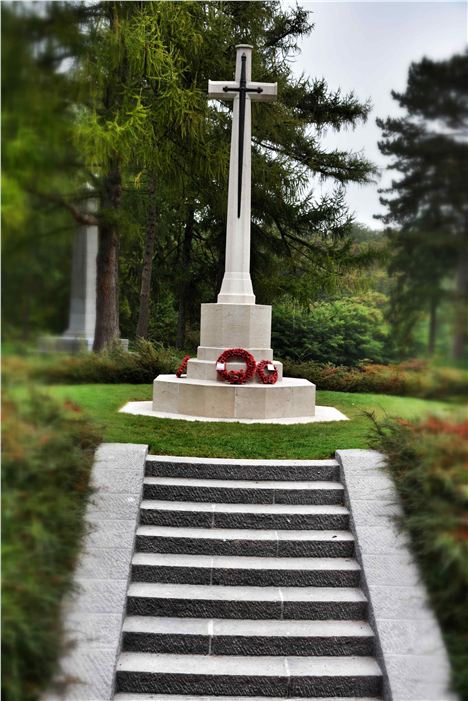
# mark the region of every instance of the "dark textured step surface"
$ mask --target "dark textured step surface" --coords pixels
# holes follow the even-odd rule
[[[345,506],[339,505],[305,505],[283,504],[216,504],[153,500],[144,500],[141,505],[140,521],[142,525],[152,525],[203,528],[230,528],[296,530],[345,530],[349,528],[349,513]]]
[[[199,458],[180,458],[156,456],[148,456],[146,464],[146,475],[158,477],[176,477],[210,479],[261,480],[287,480],[291,481],[316,480],[339,480],[339,466],[336,460],[298,461],[284,461],[278,460],[254,461],[240,460],[236,461],[219,459],[213,462],[207,462]]]
[[[310,531],[242,529],[213,529],[154,526],[140,526],[137,531],[136,540],[136,551],[147,552],[222,555],[268,556],[285,557],[351,557],[354,553],[354,539],[350,531]]]
[[[359,588],[333,587],[282,587],[198,585],[165,583],[131,583],[128,594],[127,611],[129,615],[168,616],[206,618],[319,620],[363,620],[367,615],[367,600]]]
[[[149,476],[144,479],[144,499],[151,499],[216,503],[297,504],[343,504],[343,487],[340,483],[332,481],[260,481],[209,479],[154,477]]]
[[[146,693],[156,690],[160,693],[179,694],[237,694],[242,696],[307,697],[332,696],[365,696],[379,694],[381,689],[381,671],[375,660],[368,657],[260,657],[134,653],[122,653],[117,668],[117,690]]]
[[[249,620],[131,616],[124,621],[123,650],[137,652],[214,655],[280,655],[315,656],[372,655],[374,651],[374,637],[370,626],[362,621],[329,621]]]
[[[135,553],[132,562],[132,581],[188,583],[201,584],[280,586],[311,586],[330,587],[337,586],[354,587],[360,584],[360,567],[354,559],[346,558],[288,558],[220,556],[186,555],[146,553]]]
[[[153,693],[149,694],[135,694],[122,692],[118,693],[114,696],[114,701],[237,701],[244,697],[226,696],[205,696],[183,695],[179,696]],[[326,699],[323,697],[315,697],[315,701],[381,701],[380,697],[358,697],[345,697],[327,696]],[[264,697],[250,697],[250,701],[264,701]],[[278,697],[269,697],[269,701],[279,701]],[[289,701],[298,701],[298,697],[289,697]]]

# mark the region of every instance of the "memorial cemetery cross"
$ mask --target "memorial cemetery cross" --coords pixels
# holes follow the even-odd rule
[[[224,276],[217,303],[254,304],[255,300],[250,274],[250,229],[251,207],[251,101],[272,101],[276,99],[277,91],[277,84],[251,82],[252,47],[248,45],[237,45],[236,51],[235,81],[209,81],[208,90],[208,98],[233,101],[233,114],[231,140],[228,198],[225,269]]]

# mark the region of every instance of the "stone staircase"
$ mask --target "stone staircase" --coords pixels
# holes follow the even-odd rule
[[[382,674],[374,655],[374,634],[367,621],[367,601],[360,587],[360,567],[353,557],[354,545],[337,462],[330,460],[286,468],[280,464],[242,465],[160,461],[150,457],[147,462],[142,505],[123,630],[122,650],[117,667],[115,701],[201,701],[201,697],[220,696],[226,701],[243,696],[279,698],[381,698]]]

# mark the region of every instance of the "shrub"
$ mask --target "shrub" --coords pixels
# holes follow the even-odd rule
[[[275,306],[273,316],[272,344],[279,356],[297,361],[312,361],[353,366],[362,361],[382,362],[386,360],[385,350],[387,342],[386,329],[381,308],[384,299],[383,295],[372,293],[360,298],[345,298],[332,301],[322,301],[311,304],[307,310],[287,302]]]
[[[65,383],[122,383],[139,384],[152,382],[157,375],[163,373],[174,373],[178,366],[183,355],[179,351],[171,350],[141,339],[135,343],[135,350],[131,353],[124,351],[119,344],[109,350],[98,353],[86,353],[74,357],[58,356],[54,358],[53,362],[42,362],[33,369],[33,376],[43,381],[56,384]]]
[[[2,556],[3,560],[2,661],[2,693],[5,701],[35,701],[53,674],[61,646],[60,603],[71,585],[73,570],[83,532],[83,518],[89,491],[89,475],[94,453],[99,437],[83,416],[79,408],[69,403],[60,405],[43,393],[18,387],[4,391],[2,498],[3,526]]]
[[[431,417],[416,423],[400,420],[388,420],[376,426],[372,445],[385,453],[401,499],[404,513],[404,526],[410,534],[411,544],[427,586],[432,603],[441,625],[453,667],[455,685],[461,697],[468,698],[468,609],[466,598],[468,587],[468,490],[467,470],[468,454],[468,421],[450,421]]]
[[[284,374],[310,380],[321,390],[384,394],[416,397],[428,399],[459,399],[468,397],[468,372],[453,368],[434,368],[420,361],[395,365],[361,365],[357,367],[335,366],[331,364],[322,364],[313,362],[297,363],[284,360]]]

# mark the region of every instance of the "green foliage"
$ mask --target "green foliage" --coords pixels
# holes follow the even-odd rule
[[[290,302],[274,306],[273,319],[272,344],[279,356],[296,361],[314,361],[339,365],[354,365],[365,361],[381,362],[385,360],[386,329],[382,309],[385,299],[382,294],[373,293],[360,297],[315,302],[306,309]]]
[[[466,604],[466,593],[468,589],[468,487],[466,467],[468,459],[468,422],[455,419],[443,420],[435,416],[418,421],[388,420],[376,424],[372,445],[387,455],[389,469],[396,483],[404,511],[403,527],[409,532],[413,551],[417,559],[445,637],[453,669],[455,687],[461,698],[468,698],[468,610]]]
[[[362,364],[357,367],[336,366],[331,364],[323,364],[312,362],[296,363],[285,359],[283,368],[286,375],[307,379],[317,385],[318,389],[334,391],[380,393],[390,395],[461,401],[468,399],[468,371],[460,369],[430,366],[421,361],[411,361],[395,365]]]
[[[253,72],[256,79],[279,83],[279,101],[254,107],[253,133],[252,272],[259,300],[270,301],[285,292],[309,300],[322,289],[335,291],[344,270],[349,269],[350,247],[346,241],[351,221],[340,189],[325,197],[308,190],[315,174],[340,184],[366,181],[373,168],[362,155],[328,151],[321,145],[321,129],[352,127],[367,117],[369,106],[328,86],[323,79],[295,77],[289,60],[312,29],[309,13],[299,7],[284,9],[279,2],[254,2],[43,3],[40,10],[33,4],[3,4],[4,93],[5,176],[4,227],[8,244],[3,255],[7,274],[6,330],[11,334],[22,323],[25,331],[64,330],[66,323],[70,244],[74,223],[68,217],[74,205],[93,195],[101,199],[97,219],[101,234],[111,226],[113,246],[120,242],[122,324],[126,337],[134,337],[140,299],[140,282],[152,200],[157,202],[150,333],[157,340],[173,340],[176,331],[159,322],[158,313],[172,304],[174,313],[186,316],[189,326],[198,324],[199,302],[211,300],[219,289],[224,262],[225,213],[231,120],[228,107],[206,99],[206,80],[231,76],[237,42],[255,45]],[[194,241],[184,250],[184,229],[190,207],[195,209]],[[38,295],[25,295],[22,291],[31,287],[31,278]],[[26,309],[15,314],[19,298]],[[150,194],[150,182],[155,182],[155,195]],[[53,309],[52,300],[59,300],[59,309]]]
[[[2,695],[5,701],[36,701],[55,670],[62,643],[61,634],[60,607],[64,595],[71,587],[73,570],[84,528],[84,510],[90,493],[88,483],[94,451],[100,438],[83,416],[80,408],[69,402],[57,402],[42,392],[24,387],[9,387],[9,381],[3,397],[2,542],[3,585],[2,592]]]
[[[422,361],[410,361],[396,365],[361,364],[357,367],[337,366],[330,363],[300,362],[284,358],[284,375],[307,379],[316,384],[319,390],[358,393],[365,392],[432,399],[461,400],[468,398],[468,371],[461,369],[430,365]],[[4,366],[9,373],[47,383],[81,384],[90,382],[116,384],[123,382],[138,384],[150,384],[159,373],[175,373],[185,352],[141,340],[134,344],[133,352],[127,353],[120,346],[98,353],[87,353],[79,356],[67,357],[62,354],[50,357],[35,358],[10,355],[4,357]]]
[[[73,357],[56,357],[49,361],[42,362],[33,367],[32,374],[34,378],[50,383],[124,383],[138,384],[151,382],[160,373],[174,373],[180,363],[180,352],[140,339],[135,344],[134,351],[130,353],[123,350],[120,343],[99,353],[87,353]]]
[[[55,21],[59,3],[50,12],[47,33],[24,3],[1,3],[2,25],[2,250],[3,263],[2,290],[3,333],[11,337],[20,335],[26,339],[29,334],[47,329],[57,332],[65,327],[69,293],[71,238],[73,227],[69,214],[55,209],[51,202],[39,198],[38,191],[59,194],[76,187],[71,164],[74,153],[71,147],[71,115],[70,104],[75,87],[71,78],[58,71],[51,47],[57,27]]]
[[[403,116],[376,120],[382,130],[381,153],[392,158],[390,167],[398,172],[390,188],[382,191],[381,201],[389,209],[382,219],[394,228],[389,235],[392,252],[389,269],[394,276],[391,318],[396,341],[403,349],[411,338],[415,323],[422,310],[431,310],[432,325],[429,337],[429,352],[434,351],[437,334],[437,309],[447,296],[456,304],[454,357],[461,358],[468,350],[466,346],[466,306],[468,302],[468,227],[466,213],[466,183],[468,179],[468,146],[466,138],[468,131],[468,51],[444,61],[435,61],[425,58],[410,66],[405,93],[392,92],[393,97],[404,111]]]

